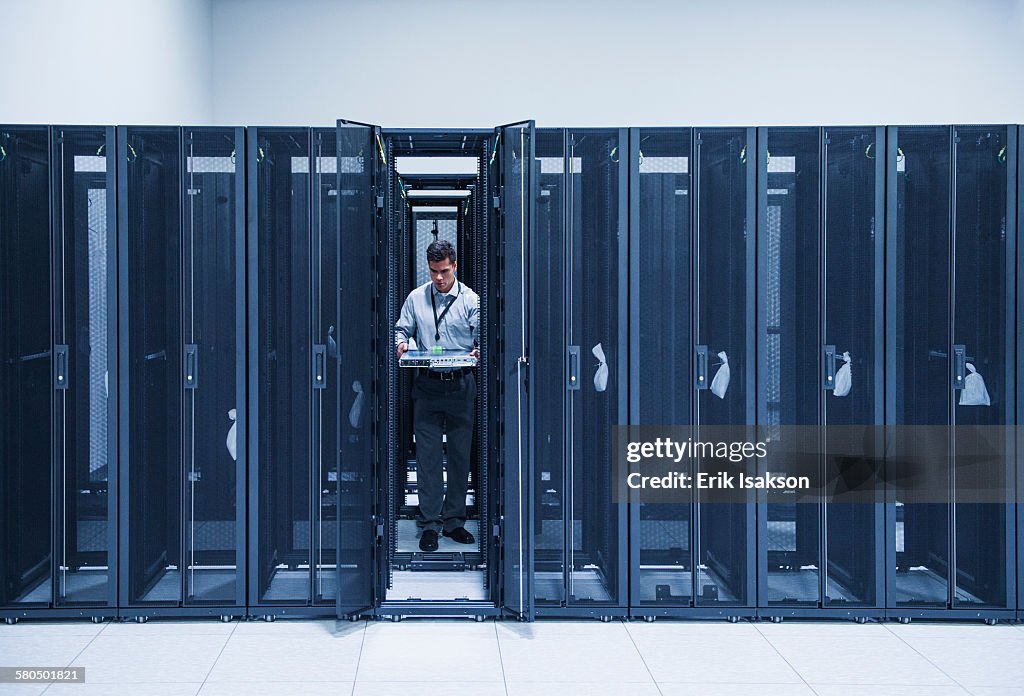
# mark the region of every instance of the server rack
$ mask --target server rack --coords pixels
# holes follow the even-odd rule
[[[566,135],[564,129],[541,128],[536,131],[534,171],[538,179],[538,196],[536,200],[536,233],[533,257],[536,265],[536,293],[546,301],[535,304],[534,323],[536,328],[532,394],[536,416],[534,445],[535,471],[533,510],[534,577],[537,607],[542,609],[546,601],[561,606],[565,592],[565,566],[567,527],[571,522],[565,508],[567,485],[565,458],[566,429],[565,392],[568,379],[565,349],[566,291],[563,274],[565,262],[567,193],[569,181],[565,171]]]
[[[631,305],[630,310],[630,431],[643,433],[643,427],[670,426],[679,438],[752,437],[755,420],[755,342],[752,330],[755,314],[755,191],[756,131],[752,128],[655,128],[630,130]],[[732,620],[756,614],[755,506],[752,495],[718,498],[696,489],[665,499],[640,490],[630,490],[630,615],[653,621],[657,616],[722,617]],[[730,372],[729,387],[718,395],[708,388],[727,362]],[[697,461],[688,473],[713,469],[709,462]]]
[[[1024,489],[1024,413],[1024,391],[1019,382],[1024,372],[1024,243],[1017,243],[1017,283],[1016,322],[1017,330],[1016,343],[1017,369],[1016,373],[1017,381],[1016,438],[1016,496],[1015,500],[1017,512],[1016,529],[1017,566],[1017,598],[1018,620],[1024,620],[1024,506],[1022,496]],[[1016,196],[1017,210],[1016,228],[1018,235],[1024,228],[1024,175],[1021,171],[1020,163],[1024,161],[1024,126],[1019,126],[1017,139],[1018,149],[1017,192]]]
[[[119,316],[120,336],[120,615],[127,617],[220,615],[225,620],[245,613],[245,496],[246,428],[244,273],[244,131],[240,128],[137,127],[118,127]]]
[[[372,494],[345,507],[346,492],[343,486],[338,563],[339,582],[338,616],[377,615],[395,620],[415,615],[492,616],[508,613],[520,618],[532,618],[531,547],[525,531],[530,528],[530,403],[526,390],[530,367],[531,260],[528,254],[532,233],[532,170],[523,163],[533,159],[533,122],[503,126],[493,131],[383,130],[376,126],[343,120],[338,122],[338,158],[342,244],[352,251],[342,253],[341,292],[346,311],[342,344],[342,383],[361,382],[361,411],[372,419],[366,428],[359,419],[345,419],[357,403],[347,404],[343,391],[341,476],[351,490]],[[410,503],[408,472],[414,470],[407,423],[408,373],[398,369],[393,358],[394,323],[415,269],[410,186],[425,183],[398,173],[397,158],[404,155],[475,156],[480,161],[469,199],[461,214],[460,263],[468,256],[477,264],[467,276],[487,286],[481,289],[481,357],[476,448],[481,459],[475,505],[480,518],[480,547],[477,552],[451,554],[411,551],[409,529],[399,529]],[[406,592],[425,587],[413,577],[418,572],[466,571],[484,578],[477,598]]]
[[[521,342],[498,358],[482,391],[494,397],[484,434],[504,518],[489,538],[487,565],[496,569],[493,607],[461,613],[607,616],[628,610],[632,616],[865,616],[1021,619],[1024,566],[1016,556],[1024,511],[1013,496],[1024,478],[1020,424],[1024,414],[1022,324],[1024,252],[1015,235],[1024,222],[1021,130],[1018,126],[890,127],[885,147],[877,129],[726,129],[632,129],[625,163],[612,144],[606,173],[629,167],[629,237],[588,236],[601,212],[587,200],[610,201],[618,183],[609,177],[587,194],[588,155],[574,138],[605,131],[545,129],[536,133],[536,157],[525,156],[533,140],[525,126],[503,129],[480,173],[488,196],[475,196],[477,215],[495,230],[494,244],[471,247],[496,288],[482,309],[497,318],[517,295],[525,302],[517,320],[496,325],[495,344]],[[385,520],[372,499],[389,445],[380,437],[376,383],[388,369],[369,357],[342,374],[339,344],[387,355],[390,327],[378,320],[390,247],[383,224],[407,225],[406,209],[381,200],[404,195],[394,171],[394,152],[378,161],[370,128],[333,147],[334,129],[250,129],[247,149],[240,129],[0,126],[0,243],[4,273],[4,383],[0,617],[67,617],[146,616],[379,614]],[[689,426],[694,435],[720,424],[751,426],[771,411],[771,341],[810,337],[800,373],[826,380],[844,346],[828,329],[861,316],[850,405],[867,378],[885,398],[890,473],[884,508],[839,511],[835,499],[797,505],[765,495],[757,505],[717,503],[695,496],[667,505],[634,493],[629,510],[629,600],[621,599],[626,546],[599,548],[628,527],[599,509],[612,481],[586,479],[570,457],[594,461],[568,433],[595,435],[625,421],[567,389],[573,375],[582,392],[594,381],[581,366],[593,341],[580,340],[625,291],[586,281],[592,244],[629,247],[629,356],[605,357],[612,384],[629,369],[629,423]],[[272,353],[259,341],[272,322],[262,284],[276,275],[261,229],[289,254],[289,278],[307,294],[278,336],[303,323],[305,349],[297,352],[283,407],[262,412],[271,422],[286,409],[306,424],[283,424],[309,463],[259,468],[261,376],[257,364]],[[808,320],[770,324],[772,297],[786,307],[786,286],[771,292],[773,270],[783,277],[788,262],[806,264]],[[817,576],[817,591],[772,597],[793,568],[815,564],[862,588],[860,606],[834,601],[827,571]],[[837,277],[878,293],[881,219],[887,226],[885,302],[870,312],[841,291],[829,250],[846,249]],[[298,570],[310,599],[255,598],[262,576]],[[868,248],[841,241],[872,206],[875,217],[871,278],[855,276]],[[256,138],[287,133],[300,145],[279,162],[281,181],[268,185],[268,151]],[[733,377],[725,400],[695,387],[714,373],[718,348],[727,349]],[[984,378],[990,405],[963,405],[955,377],[968,378],[967,362]],[[237,236],[248,161],[249,306],[242,308],[246,249]],[[581,601],[577,591],[596,557],[604,564],[597,587],[618,599]],[[834,145],[869,134],[876,144],[854,169]],[[822,389],[806,396],[831,434],[838,397]],[[243,372],[245,311],[248,315],[253,433],[248,434]],[[807,252],[773,261],[772,223]],[[853,523],[873,544],[840,552],[831,540]],[[744,335],[754,311],[754,259],[760,264],[759,348]],[[825,480],[836,441],[827,434],[816,450]],[[781,165],[788,156],[808,161],[817,185]],[[268,545],[273,519],[286,519],[288,547]],[[789,189],[813,201],[787,225]],[[845,189],[871,174],[874,206]],[[770,531],[793,522],[800,530],[775,549]],[[676,360],[665,365],[658,331],[671,334]],[[347,277],[356,293],[350,305],[330,291]],[[866,411],[850,408],[838,423],[867,425]],[[276,237],[259,221],[289,210]],[[344,254],[338,224],[360,230]],[[500,434],[521,426],[526,452],[519,470],[520,441]],[[275,500],[276,475],[291,479],[290,493]],[[460,613],[450,607],[424,606],[398,613]],[[994,466],[971,467],[982,445]],[[248,532],[240,523],[247,495],[252,511]],[[878,200],[882,165],[887,183],[884,211]],[[200,297],[195,324],[184,308]],[[204,402],[206,384],[216,385],[217,398]],[[536,206],[537,231],[530,235],[530,206]],[[884,314],[885,352],[876,348]],[[590,310],[572,303],[590,292]],[[889,380],[879,386],[881,354]],[[351,191],[352,207],[333,209]],[[779,349],[779,376],[790,353]]]
[[[0,538],[0,614],[10,623],[21,617],[109,617],[117,612],[117,445],[117,381],[115,143],[112,127],[0,126],[0,253],[5,267],[2,277],[3,334],[0,389],[4,467],[0,480],[3,534]]]
[[[1016,130],[1003,126],[924,126],[888,128],[887,370],[888,477],[887,498],[887,615],[907,622],[912,618],[978,617],[990,621],[1014,617],[1015,597],[1013,499],[1013,424],[1015,396],[1015,267]]]
[[[425,254],[428,245],[435,240],[447,240],[456,247],[459,280],[472,288],[488,289],[487,244],[488,228],[479,213],[486,197],[482,166],[479,157],[472,172],[441,174],[406,173],[403,178],[407,190],[410,247],[408,260],[410,287],[420,286],[429,281],[429,270]],[[490,470],[482,465],[490,432],[483,424],[486,419],[482,417],[474,420],[473,438],[477,445],[472,451],[468,496],[470,516],[486,519],[493,502],[487,492]],[[489,379],[490,365],[486,361],[480,366],[476,413],[485,414],[489,405],[489,391],[482,385]],[[410,472],[406,490],[406,509],[410,510],[418,492],[417,481],[411,480],[419,474]],[[482,299],[480,327],[481,343],[486,343],[490,330],[486,319],[489,315],[486,300]],[[489,535],[483,537],[479,558],[475,554],[470,558],[484,564],[484,558],[490,556],[493,545]]]
[[[606,619],[627,613],[627,512],[622,481],[614,475],[612,443],[614,425],[626,424],[628,403],[628,274],[629,262],[627,129],[541,129],[538,134],[534,171],[539,177],[537,249],[539,294],[545,298],[536,315],[536,393],[531,396],[539,413],[536,422],[534,527],[536,603],[538,616],[596,616]]]
[[[427,174],[408,172],[397,176],[401,181],[395,200],[405,197],[406,204],[394,212],[395,236],[392,241],[401,261],[396,260],[396,275],[401,292],[396,293],[396,305],[411,290],[429,281],[429,270],[425,254],[430,243],[436,240],[448,240],[456,249],[459,281],[472,288],[483,290],[480,312],[480,343],[486,345],[491,331],[487,323],[488,268],[485,262],[489,233],[478,213],[483,204],[485,184],[478,158],[472,173]],[[476,413],[482,416],[474,420],[473,439],[477,445],[472,448],[467,510],[471,520],[466,522],[475,535],[481,537],[480,549],[464,553],[464,558],[471,566],[485,566],[493,548],[491,535],[479,533],[488,526],[477,522],[487,519],[493,508],[489,467],[483,465],[490,431],[484,425],[491,395],[483,386],[489,379],[491,369],[486,359],[479,367]],[[399,516],[407,519],[415,514],[418,501],[418,462],[410,442],[397,463],[395,511]],[[398,370],[396,433],[410,434],[408,405],[410,382],[401,376],[409,374],[407,370]],[[410,567],[412,550],[407,545],[391,557],[400,567]],[[384,149],[393,153],[392,140],[402,141],[389,133]]]
[[[758,613],[780,621],[783,616],[839,616],[863,621],[880,615],[884,595],[882,486],[884,247],[884,130],[880,128],[761,128],[758,132],[758,194],[759,198],[758,407],[759,439],[768,442],[768,456],[759,461],[758,474],[805,476],[812,482],[810,490],[763,490],[758,492]]]
[[[339,315],[338,157],[335,128],[257,127],[248,130],[248,226],[249,396],[252,406],[249,446],[249,545],[252,552],[248,575],[249,613],[271,620],[278,616],[334,614],[337,591],[337,558],[339,499],[339,345],[345,333]]]
[[[3,275],[4,326],[13,326],[17,320],[19,332],[5,331],[3,345],[3,421],[4,469],[2,499],[4,508],[2,605],[8,622],[16,618],[5,612],[18,604],[37,587],[43,588],[43,596],[36,606],[49,606],[52,553],[48,532],[52,530],[49,509],[53,479],[50,465],[53,454],[51,434],[40,437],[38,423],[51,423],[53,406],[52,387],[53,368],[49,300],[52,292],[49,196],[50,160],[50,139],[47,127],[5,127],[0,136],[0,162],[4,201],[0,231],[5,267],[26,269],[24,275],[5,271]],[[29,305],[31,298],[46,301],[46,311]],[[9,215],[24,210],[27,217]],[[46,462],[44,466],[31,466],[31,462]],[[30,528],[43,531],[30,534]]]

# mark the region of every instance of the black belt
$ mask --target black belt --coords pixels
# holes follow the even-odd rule
[[[455,381],[472,372],[472,368],[467,367],[457,369],[448,371],[442,371],[427,369],[421,371],[428,378],[441,381]]]

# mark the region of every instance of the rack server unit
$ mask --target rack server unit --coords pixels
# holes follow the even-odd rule
[[[246,504],[245,259],[244,255],[245,145],[243,128],[139,127],[118,128],[118,188],[120,351],[120,615],[143,621],[152,616],[240,616],[246,614]]]
[[[0,126],[0,257],[4,266],[0,279],[0,555],[0,615],[12,622],[23,617],[111,617],[117,612],[117,346],[115,137],[112,127]]]

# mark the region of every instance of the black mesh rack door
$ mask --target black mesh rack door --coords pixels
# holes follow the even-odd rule
[[[337,177],[340,250],[339,354],[340,358],[340,459],[338,465],[337,611],[339,616],[359,614],[372,609],[378,597],[375,566],[379,521],[374,517],[375,467],[378,449],[373,413],[378,373],[378,353],[376,349],[378,337],[377,294],[379,201],[378,174],[384,157],[379,127],[341,120],[337,128]]]
[[[533,173],[535,125],[531,121],[498,127],[496,134],[500,138],[501,176],[500,195],[503,255],[502,282],[506,293],[501,328],[504,334],[503,355],[501,361],[503,433],[502,462],[502,571],[504,608],[521,619],[532,619],[534,606],[532,541],[533,537],[532,512],[533,482],[531,448],[532,409],[527,385],[531,368],[529,363],[531,334],[530,249],[534,229],[535,177]]]

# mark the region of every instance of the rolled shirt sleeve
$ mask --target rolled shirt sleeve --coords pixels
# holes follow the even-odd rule
[[[479,296],[474,292],[471,301],[467,309],[468,320],[472,337],[473,346],[478,348],[480,335],[479,317],[480,313],[479,308]]]
[[[414,309],[413,292],[406,299],[401,310],[399,319],[395,326],[395,348],[402,343],[408,343],[409,339],[416,337],[416,319]]]

